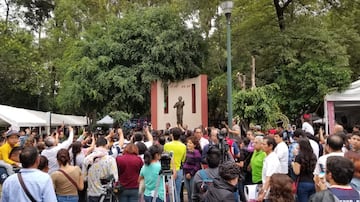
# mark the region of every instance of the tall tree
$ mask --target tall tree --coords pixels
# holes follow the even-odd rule
[[[25,107],[35,109],[40,108],[40,103],[42,106],[45,95],[49,92],[47,80],[48,75],[46,69],[42,66],[40,56],[33,42],[33,36],[26,30],[18,27],[18,26],[8,22],[8,26],[4,21],[0,21],[0,77],[1,83],[0,94],[2,95],[0,98],[0,103],[4,104],[13,105],[20,107]],[[7,30],[5,33],[5,28],[7,25]]]
[[[58,98],[60,106],[67,111],[75,110],[80,113],[93,113],[104,110],[109,112],[117,110],[135,114],[145,114],[149,108],[149,91],[151,82],[155,80],[168,81],[176,81],[199,74],[204,60],[205,46],[201,35],[194,29],[188,29],[178,15],[167,7],[156,7],[140,11],[124,14],[123,18],[113,18],[106,23],[98,24],[89,29],[81,40],[75,43],[73,47],[66,51],[69,56],[63,60],[63,66],[69,66]]]

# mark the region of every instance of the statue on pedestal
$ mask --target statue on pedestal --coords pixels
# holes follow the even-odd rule
[[[177,124],[180,124],[182,127],[183,123],[183,108],[185,104],[184,105],[184,101],[182,101],[182,97],[180,95],[178,98],[178,102],[175,103],[174,108],[176,108]]]

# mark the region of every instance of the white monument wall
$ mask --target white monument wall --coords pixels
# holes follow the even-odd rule
[[[151,121],[154,128],[159,130],[165,128],[165,124],[169,122],[173,128],[177,125],[176,112],[176,108],[172,108],[178,100],[178,96],[182,96],[183,100],[185,103],[183,110],[183,125],[188,125],[189,129],[193,129],[201,125],[207,126],[208,122],[208,110],[207,87],[207,75],[200,75],[197,77],[174,83],[168,83],[168,97],[166,100],[166,90],[161,82],[153,82],[151,90]],[[168,109],[166,113],[165,106],[167,101],[168,105]]]

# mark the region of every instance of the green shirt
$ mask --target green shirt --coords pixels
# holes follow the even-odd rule
[[[140,176],[143,176],[145,181],[145,190],[144,195],[147,196],[152,196],[154,197],[155,190],[156,188],[157,180],[161,180],[159,182],[159,186],[157,191],[158,195],[155,197],[159,197],[162,200],[164,200],[164,188],[163,181],[162,179],[158,179],[160,170],[161,170],[161,166],[160,162],[155,162],[157,163],[152,163],[149,165],[143,165],[140,172]]]
[[[261,181],[262,179],[262,174],[263,162],[266,156],[266,154],[263,150],[257,151],[255,149],[250,162],[252,175],[252,181],[253,183],[257,183]]]
[[[164,151],[167,152],[172,152],[173,154],[173,158],[176,168],[176,170],[180,170],[180,168],[182,164],[185,160],[186,156],[186,146],[182,142],[173,140],[175,141],[173,141],[168,143],[167,142],[164,146]]]

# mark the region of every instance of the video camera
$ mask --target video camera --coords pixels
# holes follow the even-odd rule
[[[218,145],[217,145],[221,153],[222,158],[222,162],[229,160],[228,152],[229,150],[229,146],[227,142],[226,138],[228,134],[228,132],[226,128],[222,128],[217,134],[217,137],[219,141]]]
[[[160,158],[161,168],[161,172],[164,173],[170,173],[172,172],[171,167],[171,160],[173,156],[173,153],[171,152],[169,153],[166,152],[162,153]]]

